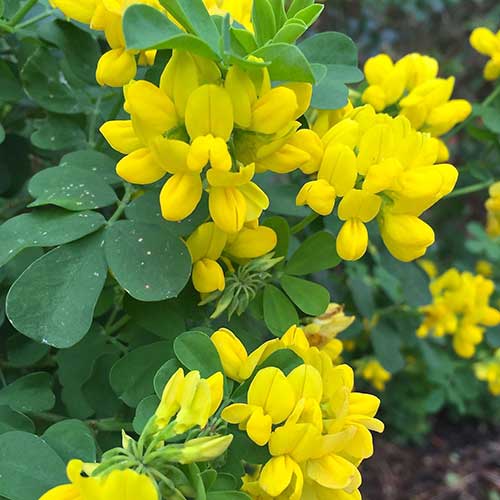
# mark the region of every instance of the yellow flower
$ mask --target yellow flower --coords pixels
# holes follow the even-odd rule
[[[155,413],[156,417],[156,424],[158,428],[163,428],[169,424],[171,420],[175,415],[174,426],[175,433],[181,434],[196,426],[203,428],[207,425],[208,420],[216,411],[220,405],[223,395],[223,375],[219,372],[206,379],[202,379],[198,371],[192,371],[185,375],[183,369],[179,369],[169,380],[164,389],[160,403]]]
[[[489,198],[485,203],[485,207],[487,211],[487,221],[486,230],[488,234],[492,237],[500,236],[500,182],[496,182],[490,186],[489,191]]]
[[[495,34],[490,30],[484,27],[478,27],[472,31],[470,38],[470,42],[473,48],[482,54],[490,57],[484,69],[484,78],[487,80],[497,80],[500,76],[500,30]]]
[[[480,274],[486,278],[490,278],[493,274],[494,269],[492,264],[489,262],[485,260],[478,260],[476,263],[476,271],[479,275]]]
[[[475,276],[467,271],[462,273],[453,268],[431,281],[430,288],[434,303],[419,308],[424,315],[424,319],[416,334],[422,337],[426,336],[431,332],[436,336],[443,336],[447,334],[453,336],[453,347],[458,355],[465,358],[473,357],[477,345],[481,343],[484,335],[485,327],[500,325],[500,311],[490,306],[489,302],[495,287],[494,282],[479,275]]]
[[[355,320],[355,316],[346,316],[344,312],[344,306],[334,303],[330,303],[324,313],[318,317],[308,318],[309,323],[304,326],[303,330],[307,337],[310,346],[323,347],[331,341],[336,338],[338,334],[350,327]]]
[[[225,13],[229,13],[233,20],[244,26],[248,30],[253,32],[253,27],[251,18],[252,14],[252,8],[253,0],[204,0],[204,2],[209,11],[213,15],[224,15]]]
[[[496,349],[493,357],[475,364],[474,369],[477,380],[487,381],[488,387],[492,395],[496,396],[500,396],[500,349]]]
[[[380,209],[382,201],[380,197],[374,194],[362,190],[352,189],[345,196],[339,204],[338,213],[339,219],[345,221],[337,237],[336,245],[339,256],[345,260],[356,260],[363,256],[366,251],[368,244],[368,232],[364,224],[369,222],[376,217]]]
[[[376,359],[372,359],[363,365],[360,373],[363,378],[371,383],[377,390],[382,391],[385,389],[386,382],[391,379],[391,373],[386,370]]]
[[[128,498],[139,498],[142,500],[159,500],[159,494],[155,485],[148,476],[139,474],[131,469],[119,470],[115,470],[105,476],[91,477],[82,476],[83,464],[80,460],[72,460],[68,463],[67,470],[67,475],[71,484],[58,486],[52,489],[40,497],[40,500],[104,500]]]
[[[436,277],[438,273],[438,269],[435,263],[428,259],[418,259],[417,264],[427,273],[428,277],[432,279]]]
[[[240,428],[245,430],[252,441],[263,447],[271,437],[272,426],[283,422],[290,414],[295,406],[296,401],[294,391],[292,386],[282,371],[274,367],[268,367],[258,371],[249,388],[248,393],[247,403],[239,403],[228,406],[222,411],[222,418],[226,421],[233,424],[239,424]]]
[[[252,259],[260,257],[270,252],[276,247],[277,241],[277,236],[273,229],[265,226],[259,226],[248,223],[235,235],[230,235],[228,239],[228,243],[225,249],[225,253],[231,258],[241,260]]]
[[[380,54],[367,60],[364,67],[365,76],[369,85],[364,92],[362,96],[363,102],[372,105],[376,111],[382,111],[387,107],[397,102],[401,97],[404,91],[406,82],[406,74],[402,67],[395,65],[390,57],[386,54]]]

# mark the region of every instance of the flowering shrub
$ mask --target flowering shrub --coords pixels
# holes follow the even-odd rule
[[[394,61],[387,53],[370,57],[360,72],[356,44],[344,33],[310,31],[325,7],[313,0],[48,0],[0,1],[0,247],[0,497],[12,500],[103,500],[129,498],[152,500],[284,500],[361,499],[360,463],[374,454],[373,432],[417,439],[427,431],[428,416],[443,409],[490,419],[498,418],[500,304],[495,288],[500,269],[498,167],[500,86],[473,107],[451,76],[440,76],[438,60],[415,52]],[[498,77],[499,36],[480,26],[471,33],[471,46],[490,57],[483,74],[488,81]],[[450,214],[466,213],[460,198],[488,189],[481,222],[447,231]],[[488,146],[478,154],[487,165],[468,162],[453,135],[464,128]]]

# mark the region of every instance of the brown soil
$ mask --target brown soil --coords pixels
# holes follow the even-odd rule
[[[457,425],[439,424],[422,447],[408,445],[402,446],[389,442],[380,437],[375,438],[375,456],[363,463],[361,469],[364,482],[361,489],[364,500],[500,500],[500,428],[462,424]]]

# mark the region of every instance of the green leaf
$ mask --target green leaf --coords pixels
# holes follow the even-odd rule
[[[204,194],[201,201],[193,213],[185,219],[179,222],[171,222],[167,221],[162,217],[160,203],[160,190],[151,190],[133,200],[127,207],[125,211],[127,218],[135,222],[149,224],[158,224],[179,236],[188,236],[200,225],[207,219],[208,213],[208,201],[206,195]]]
[[[49,208],[20,215],[9,220],[0,226],[0,267],[25,249],[31,247],[49,247],[71,242],[96,231],[105,224],[105,219],[101,214],[94,212],[86,212],[74,213],[55,208]]]
[[[296,309],[283,292],[273,285],[267,285],[264,289],[263,301],[264,319],[267,326],[275,336],[282,336],[291,325],[298,324],[299,320]]]
[[[1,144],[5,141],[6,135],[5,130],[2,124],[0,122],[0,144]]]
[[[54,53],[43,47],[37,47],[30,55],[22,68],[20,73],[25,91],[32,99],[45,109],[51,112],[65,114],[76,114],[82,112],[89,111],[90,103],[88,96],[84,96],[69,85],[68,81],[64,78],[60,78],[61,70],[58,63],[58,58],[54,57]]]
[[[98,42],[88,31],[81,29],[72,23],[58,19],[51,23],[46,23],[40,26],[40,34],[41,38],[49,41],[61,49],[64,56],[64,60],[76,77],[91,85],[96,85],[95,72],[100,55],[100,50]]]
[[[73,459],[79,459],[85,462],[96,462],[96,445],[90,429],[84,423],[79,420],[66,420],[54,424],[45,431],[42,437],[57,453],[65,463]]]
[[[159,231],[157,226],[138,223],[131,221],[119,221],[109,228],[106,233],[105,244],[106,257],[111,270],[119,283],[132,297],[144,301],[157,301],[175,297],[183,290],[189,278],[191,270],[191,259],[188,249],[181,239],[167,230]]]
[[[70,416],[82,419],[88,418],[94,413],[93,408],[83,392],[83,387],[86,382],[89,381],[94,371],[94,368],[99,359],[109,353],[115,353],[117,348],[107,343],[104,330],[100,325],[94,324],[87,335],[79,342],[71,348],[58,351],[56,358],[58,367],[57,374],[62,387],[61,398]]]
[[[375,310],[374,287],[368,275],[359,273],[352,273],[346,282],[351,291],[353,300],[358,310],[364,317],[369,319],[373,317]]]
[[[277,257],[283,256],[285,258],[288,253],[289,242],[291,235],[290,228],[287,221],[284,217],[275,216],[267,218],[263,221],[262,225],[269,227],[273,229],[277,235],[278,241],[276,246],[274,250],[274,256]]]
[[[186,330],[184,319],[177,302],[171,301],[152,302],[146,303],[137,301],[126,296],[125,301],[125,308],[136,324],[149,331],[165,339],[173,339],[178,335]]]
[[[259,57],[271,63],[269,67],[270,76],[272,80],[295,81],[314,83],[314,75],[310,65],[305,56],[297,46],[284,43],[272,43],[256,50],[253,54],[255,57]]]
[[[292,1],[287,11],[287,15],[289,19],[293,17],[300,11],[309,6],[314,4],[315,0],[292,0]]]
[[[33,422],[27,416],[20,412],[16,411],[7,406],[0,406],[0,435],[9,432],[17,430],[20,431],[24,431],[30,433],[34,433],[35,429]]]
[[[58,485],[67,483],[64,463],[57,454],[44,440],[32,434],[17,431],[7,433],[0,436],[0,489],[0,495],[12,500],[35,500],[42,496],[45,492]]]
[[[28,206],[54,205],[74,211],[79,211],[104,207],[111,205],[117,201],[116,195],[110,186],[98,174],[77,168],[69,168],[53,167],[41,171],[32,178],[28,186],[29,192],[36,200]]]
[[[219,371],[223,372],[222,365],[217,351],[214,345],[208,336],[204,333],[197,331],[190,331],[182,334],[174,340],[174,352],[179,361],[189,370],[198,370],[204,379]]]
[[[116,161],[104,154],[93,150],[83,150],[81,151],[76,151],[66,154],[61,160],[60,167],[69,168],[76,168],[84,170],[88,170],[98,175],[107,183],[112,185],[121,184],[122,180],[115,172],[116,165]]]
[[[41,412],[49,410],[55,405],[55,397],[51,388],[52,380],[50,374],[43,372],[29,374],[17,379],[12,383],[0,390],[0,405],[8,405],[11,409],[23,412]]]
[[[163,391],[168,381],[171,377],[180,367],[179,362],[175,359],[170,359],[160,367],[154,377],[153,383],[156,395],[160,398],[162,397]]]
[[[338,65],[338,64],[357,67],[358,61],[358,57],[357,48],[354,42],[347,36],[341,33],[335,32],[323,32],[315,35],[305,40],[299,45],[301,50],[310,62],[323,64],[327,65],[331,64]]]
[[[89,330],[92,323],[94,309],[105,282],[107,271],[102,245],[102,234],[97,234],[54,249],[33,263],[20,277],[10,289],[7,298],[6,312],[9,319],[18,331],[39,342],[60,348],[67,348],[77,343]]]
[[[371,334],[370,336],[376,357],[385,369],[393,373],[394,373],[403,369],[405,365],[405,360],[401,352],[401,346],[402,342],[400,333],[386,322],[382,321],[371,330]]]
[[[252,10],[252,22],[254,27],[255,35],[258,45],[261,46],[265,45],[268,41],[272,39],[276,33],[277,27],[276,18],[270,0],[254,0]]]
[[[279,184],[265,184],[265,190],[270,200],[270,204],[269,211],[275,214],[290,216],[303,217],[308,215],[310,211],[306,206],[297,206],[295,200],[298,190],[297,185]]]
[[[110,383],[115,393],[130,407],[136,407],[142,399],[154,393],[153,379],[158,370],[165,362],[169,358],[170,346],[170,342],[163,341],[141,347],[131,352],[116,362],[111,371],[110,376]]]
[[[18,335],[16,334],[9,337],[7,341],[8,360],[11,365],[15,367],[28,367],[36,363],[45,357],[48,353],[50,349],[48,345],[40,344],[33,341],[22,335]]]
[[[219,33],[213,19],[209,14],[204,4],[203,0],[160,0],[163,6],[182,24],[191,32],[197,35],[209,45],[216,54],[219,47]]]
[[[0,102],[14,102],[22,99],[24,95],[21,84],[11,69],[8,63],[3,60],[0,60]]]
[[[309,61],[315,66],[316,82],[313,91],[312,106],[321,109],[337,109],[346,105],[348,98],[348,89],[345,84],[358,82],[364,79],[363,73],[357,68],[358,60],[357,47],[351,39],[342,33],[332,32],[318,34],[303,41],[299,46]],[[318,78],[318,70],[323,74],[322,78]]]
[[[162,13],[156,9],[145,5],[133,5],[126,10],[123,19],[123,25],[127,48],[131,50],[160,49],[183,49],[211,59],[218,59],[217,54],[210,45],[203,40],[194,35],[182,31]]]
[[[330,293],[326,288],[318,284],[296,277],[285,275],[281,278],[280,283],[283,289],[296,306],[305,313],[311,316],[318,316],[324,313],[330,301]]]
[[[238,483],[235,477],[230,474],[222,472],[219,472],[214,482],[211,487],[212,490],[222,491],[233,490],[236,488]]]
[[[341,260],[336,251],[336,241],[334,236],[330,232],[323,231],[315,234],[306,239],[291,257],[286,267],[286,273],[294,275],[304,275],[317,272],[337,266]]]
[[[31,134],[31,141],[33,145],[41,149],[51,151],[66,150],[81,147],[86,144],[86,133],[81,129],[79,121],[73,117],[49,113],[46,118],[34,120],[35,131]]]
[[[319,17],[324,9],[324,5],[318,4],[313,4],[301,10],[294,15],[294,20],[300,20],[305,23],[307,27],[310,27]]]
[[[155,412],[160,402],[159,398],[155,395],[150,395],[145,398],[138,404],[133,422],[134,431],[138,434],[142,432],[149,420]]]
[[[288,20],[280,29],[276,34],[273,39],[273,43],[294,43],[298,38],[304,34],[307,29],[307,27],[305,23],[299,20]]]

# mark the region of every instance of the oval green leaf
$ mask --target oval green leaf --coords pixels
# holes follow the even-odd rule
[[[297,307],[307,314],[313,316],[318,316],[324,313],[330,301],[330,293],[326,288],[316,283],[292,276],[284,275],[280,281],[282,288]]]

